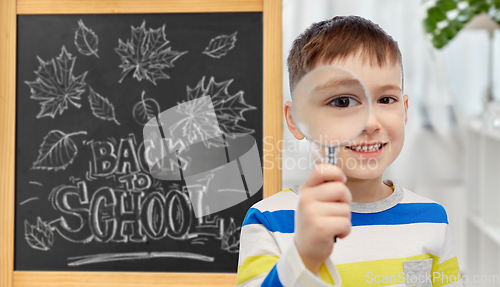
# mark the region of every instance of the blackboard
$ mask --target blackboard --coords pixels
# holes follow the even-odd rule
[[[238,252],[239,228],[249,207],[263,197],[261,190],[246,201],[217,213],[197,219],[192,212],[188,215],[184,213],[188,208],[181,200],[186,193],[183,180],[158,180],[151,177],[142,157],[143,149],[144,106],[164,111],[186,101],[202,88],[219,90],[220,96],[229,97],[239,94],[247,108],[242,114],[242,119],[231,123],[233,129],[243,131],[255,138],[261,157],[263,140],[263,34],[262,13],[184,13],[178,14],[18,15],[16,123],[15,252],[15,271],[135,271],[188,272],[236,272]],[[141,238],[132,232],[140,228],[126,221],[108,242],[96,241],[90,222],[81,219],[92,215],[92,196],[103,188],[112,188],[115,196],[123,200],[118,207],[100,210],[101,214],[122,209],[131,212],[126,219],[136,223],[142,219],[133,219],[138,202],[152,192],[158,192],[175,201],[177,213],[183,213],[184,222],[175,224],[174,232],[160,238],[152,238],[144,231]],[[149,33],[163,53],[149,69],[125,64],[127,42],[135,47],[138,37],[143,37]],[[116,160],[116,172],[104,176],[96,171],[96,152],[104,148],[103,154],[110,153],[130,160]],[[142,190],[143,198],[127,188],[126,183],[146,176],[150,184]],[[70,93],[47,85],[52,71],[54,80],[69,81]]]

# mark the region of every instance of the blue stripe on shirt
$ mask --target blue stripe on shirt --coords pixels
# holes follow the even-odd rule
[[[294,210],[282,210],[271,212],[268,211],[262,212],[254,208],[250,208],[247,214],[242,225],[243,226],[251,224],[263,224],[269,231],[273,232],[290,233],[294,233]]]
[[[351,218],[352,226],[385,225],[399,225],[417,223],[444,223],[448,224],[447,215],[445,209],[440,204],[434,203],[400,203],[395,206],[384,211],[376,213],[357,213],[353,212]]]
[[[277,265],[276,263],[264,280],[261,285],[262,286],[282,287],[283,287],[282,283],[280,282],[276,267]]]
[[[448,223],[446,212],[444,208],[439,204],[435,203],[400,203],[395,206],[384,211],[376,213],[358,213],[352,212],[351,222],[353,226],[386,225],[400,225],[418,223]],[[294,233],[294,210],[281,210],[270,212],[268,211],[262,212],[252,207],[247,213],[242,226],[253,224],[263,224],[270,232]]]

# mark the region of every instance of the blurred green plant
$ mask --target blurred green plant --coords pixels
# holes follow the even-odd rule
[[[449,41],[453,39],[464,26],[467,23],[475,16],[482,13],[487,13],[489,17],[499,24],[500,22],[500,0],[436,0],[427,10],[427,16],[423,21],[423,26],[426,33],[430,35],[433,46],[438,49],[443,48]]]

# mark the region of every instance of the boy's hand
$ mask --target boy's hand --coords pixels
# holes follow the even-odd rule
[[[306,181],[300,188],[299,193],[299,201],[297,210],[295,214],[295,232],[294,241],[298,251],[306,267],[314,274],[318,272],[321,265],[330,255],[333,249],[334,241],[334,237],[343,238],[348,235],[351,229],[351,216],[350,203],[352,199],[351,193],[345,184],[346,178],[343,172],[338,166],[330,164],[318,164]]]

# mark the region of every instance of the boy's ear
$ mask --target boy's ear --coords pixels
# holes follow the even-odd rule
[[[405,125],[407,124],[408,116],[407,118],[408,104],[408,95],[404,95],[403,99],[404,103],[405,115]]]
[[[304,138],[304,135],[302,135],[295,125],[291,113],[291,101],[287,101],[285,104],[284,109],[285,117],[289,131],[293,134],[296,139],[301,140]]]

